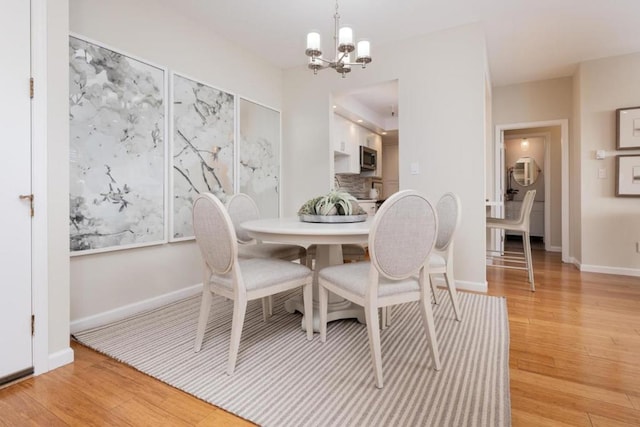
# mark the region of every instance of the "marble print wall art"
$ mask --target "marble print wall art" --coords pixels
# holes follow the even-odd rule
[[[74,36],[69,38],[70,85],[69,90],[70,125],[70,247],[72,255],[100,252],[166,242],[165,217],[166,146],[165,139],[166,101],[166,73],[164,69]]]
[[[213,193],[224,203],[229,195],[234,193],[234,153],[235,131],[235,96],[174,72],[172,78],[173,101],[172,108],[172,134],[171,209],[172,215],[170,240],[175,241],[193,239],[192,214],[192,203],[196,196],[203,192]]]
[[[251,101],[241,98],[239,102],[239,132],[240,136],[239,153],[239,171],[240,191],[249,195],[254,199],[258,206],[262,217],[279,217],[280,142],[280,112]]]

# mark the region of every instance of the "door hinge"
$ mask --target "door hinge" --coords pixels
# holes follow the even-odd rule
[[[34,336],[35,332],[35,315],[32,314],[31,319],[31,335]]]
[[[25,199],[30,201],[30,216],[33,217],[34,215],[34,196],[33,194],[30,194],[26,195],[19,195],[19,199],[24,200],[26,200]]]
[[[29,86],[29,90],[30,98],[33,99],[34,97],[34,78],[32,77],[31,76]]]

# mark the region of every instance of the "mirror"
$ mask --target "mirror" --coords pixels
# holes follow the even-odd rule
[[[529,186],[535,184],[536,181],[541,171],[538,165],[532,157],[521,157],[516,162],[514,166],[510,170],[511,175],[516,182],[522,186]]]

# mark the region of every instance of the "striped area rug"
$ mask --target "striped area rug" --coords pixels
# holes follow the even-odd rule
[[[433,308],[443,369],[437,372],[433,368],[417,304],[405,304],[394,309],[392,326],[381,332],[384,389],[375,388],[366,327],[354,320],[329,322],[327,343],[321,343],[317,333],[312,341],[307,341],[301,329],[301,315],[285,313],[282,302],[291,294],[275,297],[274,315],[267,324],[263,322],[260,301],[249,302],[235,375],[225,375],[231,326],[232,302],[215,296],[202,349],[198,354],[192,351],[201,297],[194,297],[105,326],[75,334],[78,341],[158,379],[224,409],[263,426],[510,426],[510,408],[508,366],[508,325],[505,299],[459,292],[463,321],[456,322],[446,291],[440,290],[441,303]]]

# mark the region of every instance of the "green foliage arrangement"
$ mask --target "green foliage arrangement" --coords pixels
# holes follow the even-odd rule
[[[321,196],[308,200],[299,210],[297,215],[362,215],[367,213],[358,205],[356,198],[349,193],[341,190],[333,190],[323,196]]]

